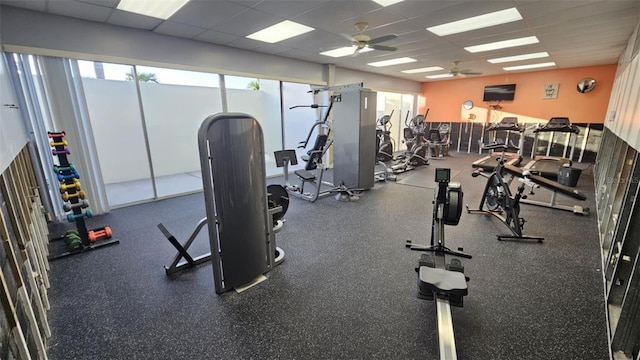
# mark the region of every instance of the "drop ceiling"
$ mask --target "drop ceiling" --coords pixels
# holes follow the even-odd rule
[[[384,7],[370,0],[258,0],[212,1],[192,0],[166,21],[115,9],[120,0],[0,0],[0,4],[19,7],[92,21],[145,30],[172,36],[324,64],[331,63],[337,66],[422,82],[431,81],[424,76],[446,73],[453,66],[452,61],[460,61],[459,70],[469,70],[487,75],[506,73],[502,67],[552,61],[557,65],[548,69],[568,68],[616,63],[640,18],[640,0],[595,1],[585,0],[520,0],[504,1],[408,0]],[[512,7],[516,7],[524,19],[506,24],[442,37],[434,35],[424,28]],[[331,58],[318,53],[350,45],[344,34],[353,36],[359,34],[354,25],[359,22],[367,22],[369,26],[364,33],[372,38],[394,33],[398,37],[380,44],[398,48],[395,52],[377,51],[362,52],[357,56]],[[315,28],[315,30],[274,44],[269,44],[245,38],[250,34],[284,20],[290,20]],[[535,44],[474,54],[467,52],[463,47],[526,36],[536,36],[540,42]],[[550,54],[548,58],[497,64],[488,63],[487,59],[545,51]],[[412,63],[378,68],[366,64],[397,57],[410,57],[418,60]],[[440,65],[444,70],[427,73],[405,74],[400,71]]]

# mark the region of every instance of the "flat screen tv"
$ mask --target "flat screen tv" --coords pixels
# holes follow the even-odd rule
[[[514,99],[515,91],[516,84],[505,84],[503,85],[491,85],[485,86],[484,90],[483,101],[487,102],[490,101],[500,101],[504,100],[509,101]]]

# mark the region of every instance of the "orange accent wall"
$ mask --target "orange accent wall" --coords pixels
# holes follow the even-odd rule
[[[426,107],[430,108],[428,121],[469,121],[469,112],[479,116],[474,121],[486,119],[493,120],[500,119],[502,114],[506,116],[520,116],[531,121],[537,118],[545,121],[554,116],[568,117],[572,123],[604,123],[609,100],[616,72],[617,64],[563,69],[480,77],[468,77],[450,80],[422,83],[422,93],[426,100]],[[482,101],[484,85],[512,84],[516,84],[514,101],[504,101],[500,103],[501,109],[495,112],[490,110],[488,104]],[[578,81],[589,76],[597,81],[594,90],[583,95],[575,89]],[[559,83],[557,99],[543,99],[545,84]],[[462,103],[466,100],[474,101],[474,109],[470,112],[462,110]],[[421,108],[419,113],[423,113],[425,109]]]

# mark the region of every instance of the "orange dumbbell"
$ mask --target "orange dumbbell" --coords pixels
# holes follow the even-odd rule
[[[108,239],[112,237],[112,231],[110,227],[106,226],[100,229],[88,231],[88,238],[91,243],[96,242],[97,240],[105,238]]]

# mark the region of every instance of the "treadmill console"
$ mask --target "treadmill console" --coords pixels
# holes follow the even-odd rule
[[[518,117],[505,117],[499,122],[490,124],[484,131],[518,131],[520,132],[524,130],[524,128],[518,124]]]
[[[571,125],[568,117],[553,117],[545,124],[533,131],[536,132],[550,132],[554,131],[559,132],[573,132],[577,134],[579,133],[579,129],[575,126]]]

